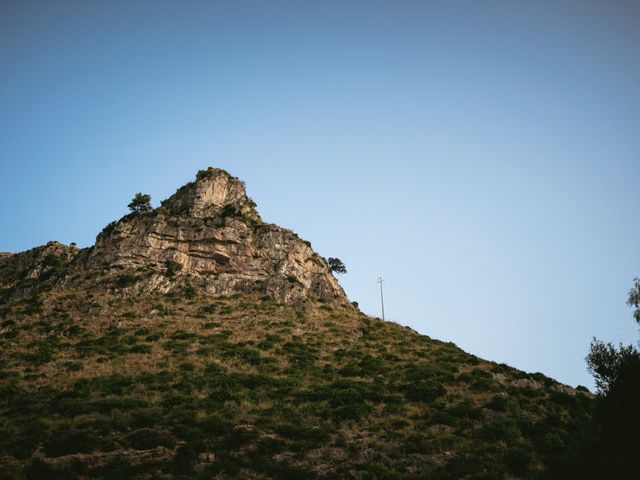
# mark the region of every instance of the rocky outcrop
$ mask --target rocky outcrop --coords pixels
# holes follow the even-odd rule
[[[77,255],[67,270],[76,273],[85,270],[99,272],[111,269],[131,273],[134,280],[121,286],[131,293],[158,292],[164,293],[188,286],[216,295],[257,292],[269,295],[279,302],[287,304],[305,305],[312,299],[336,304],[347,303],[346,296],[323,258],[314,252],[309,243],[302,240],[292,231],[262,221],[255,204],[246,194],[244,184],[223,170],[210,168],[198,173],[196,180],[182,187],[159,207],[147,213],[128,215],[106,227],[97,237],[95,246]],[[21,254],[17,254],[0,260],[0,272],[11,269],[4,264],[19,264],[11,258]],[[72,255],[67,252],[62,256],[68,261]],[[24,267],[10,267],[15,271],[23,271]]]
[[[65,245],[59,242],[52,241],[44,245],[22,252],[14,254],[8,253],[0,253],[0,299],[7,293],[17,296],[28,292],[34,287],[44,287],[49,286],[66,273],[68,264],[79,252],[78,248]]]

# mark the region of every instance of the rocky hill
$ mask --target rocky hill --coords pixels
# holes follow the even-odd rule
[[[0,254],[0,479],[136,479],[278,479],[484,479],[551,478],[588,422],[594,404],[589,394],[566,387],[543,375],[526,373],[472,356],[453,345],[422,336],[408,328],[366,316],[350,303],[324,260],[292,232],[262,221],[241,182],[220,169],[207,169],[154,210],[132,213],[105,227],[92,248],[80,249],[54,242],[17,254]]]
[[[148,212],[130,214],[108,225],[97,237],[95,246],[83,251],[54,242],[16,255],[4,254],[0,259],[0,288],[4,289],[4,296],[23,295],[33,290],[31,286],[43,287],[43,280],[50,280],[49,286],[54,289],[72,285],[84,285],[110,278],[109,272],[119,272],[117,286],[131,294],[158,292],[165,293],[191,287],[213,295],[260,292],[283,304],[303,306],[313,299],[336,305],[347,302],[346,296],[323,258],[313,251],[310,243],[302,240],[291,231],[262,221],[253,202],[246,194],[243,183],[223,170],[210,168],[198,173],[196,180],[182,187],[159,207]]]

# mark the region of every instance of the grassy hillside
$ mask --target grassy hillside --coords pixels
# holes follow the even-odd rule
[[[379,479],[422,478],[457,479],[544,478],[565,453],[566,445],[588,420],[594,402],[587,393],[576,392],[540,374],[528,374],[469,355],[450,343],[442,343],[404,327],[365,316],[353,307],[335,308],[320,304],[306,311],[278,304],[266,297],[244,296],[213,298],[188,288],[176,294],[126,298],[115,289],[77,288],[42,293],[22,300],[5,300],[0,309],[0,478],[51,479],[69,478],[138,479],[247,478],[334,478]]]

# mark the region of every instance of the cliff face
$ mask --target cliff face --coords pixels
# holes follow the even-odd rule
[[[135,280],[120,286],[133,293],[154,292],[164,293],[188,286],[216,295],[257,292],[267,295],[284,304],[303,305],[314,299],[335,304],[347,303],[346,296],[323,259],[304,241],[291,231],[262,221],[256,210],[256,205],[246,194],[243,183],[223,170],[210,168],[198,173],[196,180],[182,187],[158,208],[143,214],[130,214],[106,227],[98,236],[94,247],[74,257],[68,270],[77,274],[85,270],[103,272],[107,269],[116,269],[121,272],[130,272]],[[10,269],[7,265],[16,263],[14,254],[4,259],[0,258],[0,271]],[[29,263],[24,254],[17,254],[20,258]],[[72,254],[65,253],[65,260]]]

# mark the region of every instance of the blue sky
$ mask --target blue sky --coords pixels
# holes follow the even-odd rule
[[[398,1],[284,2],[126,1],[93,2],[4,0],[0,5],[0,152],[1,156],[0,251],[21,251],[54,239],[89,247],[103,226],[125,213],[128,201],[138,191],[150,193],[156,205],[206,166],[222,167],[244,180],[264,219],[295,230],[322,255],[341,257],[350,271],[340,279],[350,297],[368,313],[379,314],[377,275],[385,276],[387,317],[431,336],[453,342],[476,355],[531,371],[541,371],[571,385],[592,385],[583,360],[592,336],[628,344],[638,337],[626,300],[634,276],[640,276],[640,225],[637,220],[640,170],[640,4],[629,1]]]

